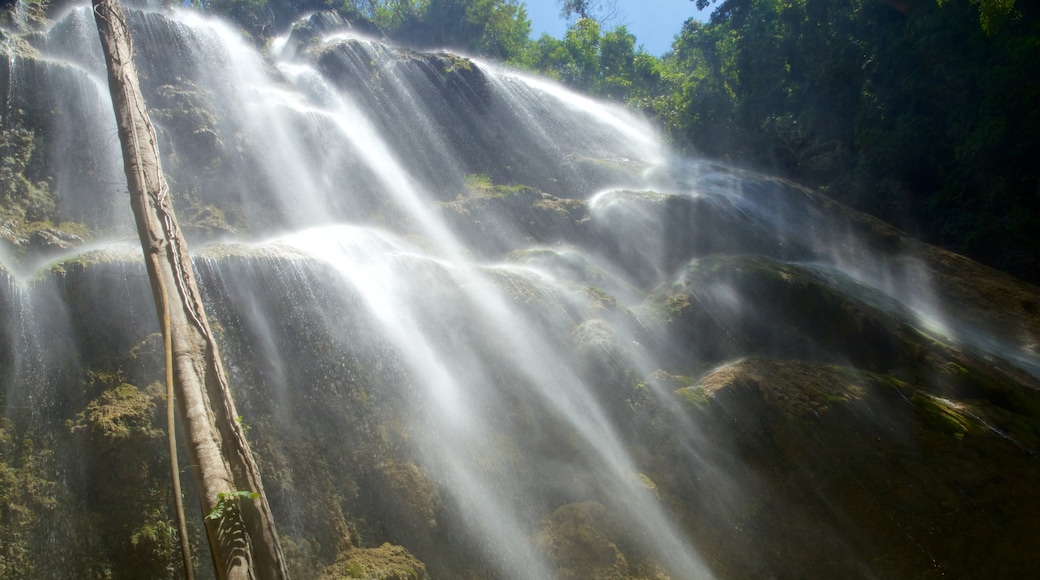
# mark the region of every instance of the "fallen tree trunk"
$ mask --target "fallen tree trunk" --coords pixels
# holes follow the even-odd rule
[[[288,576],[274,523],[257,468],[240,426],[217,349],[194,278],[188,248],[182,236],[171,205],[168,186],[161,168],[155,131],[147,115],[133,59],[133,45],[121,6],[114,0],[92,0],[93,10],[108,69],[109,86],[116,118],[132,206],[159,317],[169,341],[177,403],[205,518],[205,526],[218,579],[282,579]]]

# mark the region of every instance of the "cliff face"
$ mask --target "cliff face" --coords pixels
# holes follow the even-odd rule
[[[668,158],[653,129],[624,112],[484,63],[445,54],[419,54],[358,38],[329,16],[312,17],[261,57],[239,41],[233,31],[189,13],[132,13],[139,65],[181,221],[189,225],[200,284],[295,577],[580,578],[1025,576],[1038,565],[1040,410],[1040,290],[927,245],[801,187],[705,162]],[[4,278],[0,288],[0,577],[172,577],[179,567],[161,423],[165,407],[158,329],[138,248],[121,241],[132,231],[101,67],[85,7],[57,17],[40,32],[4,32],[3,90]],[[191,531],[197,550],[205,550],[197,522]]]

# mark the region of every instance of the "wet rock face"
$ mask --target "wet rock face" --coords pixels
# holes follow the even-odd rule
[[[772,554],[759,552],[769,569],[813,577],[865,568],[884,575],[923,577],[936,569],[956,570],[969,576],[991,573],[1014,576],[1025,571],[1033,558],[1021,549],[1022,539],[1038,532],[1037,502],[1027,491],[1040,477],[1035,458],[1035,418],[1023,413],[1012,419],[993,401],[939,398],[924,389],[876,374],[826,364],[748,358],[715,370],[678,393],[695,402],[690,408],[709,436],[726,443],[755,470],[758,480],[744,499],[755,510],[741,519],[741,532],[755,545],[763,538],[776,549]],[[814,537],[829,558],[820,558],[795,547]],[[819,523],[832,527],[831,537],[820,537]],[[1032,428],[1009,427],[1019,422],[1034,424]]]
[[[21,262],[33,263],[63,254],[83,244],[84,240],[77,234],[50,227],[27,227],[24,223],[0,218],[0,243],[7,243]]]
[[[916,578],[936,569],[1026,575],[1036,561],[1021,539],[1036,537],[1040,400],[1038,379],[969,345],[957,345],[928,330],[904,304],[833,270],[744,254],[703,257],[677,269],[672,281],[647,293],[608,268],[610,257],[582,252],[586,206],[527,190],[465,199],[440,207],[475,248],[490,257],[510,250],[510,267],[489,272],[507,302],[525,314],[567,362],[563,369],[590,385],[589,412],[602,412],[638,468],[621,479],[596,464],[591,447],[530,386],[529,370],[510,367],[513,352],[482,310],[470,310],[455,271],[438,262],[418,259],[405,270],[423,280],[420,326],[494,372],[484,386],[483,412],[496,417],[499,441],[472,456],[496,485],[524,484],[541,492],[513,506],[530,522],[528,536],[554,578],[681,578],[683,574],[662,564],[646,534],[631,525],[630,486],[666,507],[718,577],[887,575]],[[413,578],[438,575],[481,577],[495,567],[468,539],[465,507],[419,448],[442,446],[419,392],[426,375],[408,370],[355,287],[345,285],[331,266],[298,253],[233,245],[195,260],[235,385],[239,406],[265,470],[265,483],[285,535],[294,571],[307,576]],[[155,376],[158,352],[145,322],[154,316],[138,263],[94,254],[59,264],[39,284],[59,290],[83,347],[77,351],[86,368],[112,375],[87,386],[53,418],[79,426],[61,436],[96,459],[123,448],[121,469],[133,470],[157,443]],[[99,527],[93,507],[64,525],[120,540],[124,523],[143,547],[129,555],[105,552],[109,566],[157,566],[174,545],[163,534],[165,487],[148,477],[158,490]],[[68,501],[87,506],[96,496],[115,502],[123,490],[104,479],[85,495],[57,479],[57,466],[34,464],[22,483],[48,482]],[[507,225],[479,230],[478,223],[495,217],[525,233],[483,246]],[[574,245],[522,249],[534,240],[551,244],[562,240]],[[106,315],[124,308],[137,313],[134,321]],[[126,290],[109,291],[114,272]],[[20,354],[11,354],[6,365],[16,369]],[[0,462],[16,466],[15,450]],[[28,495],[17,503],[40,509]],[[539,211],[561,215],[542,222]],[[73,546],[87,558],[90,546]]]
[[[555,571],[559,578],[578,580],[646,578],[664,580],[668,577],[661,570],[647,569],[645,563],[635,562],[623,552],[625,537],[607,509],[596,501],[563,505],[544,521],[539,540],[557,567]]]
[[[907,365],[919,349],[912,329],[902,326],[910,314],[899,304],[840,275],[757,257],[739,256],[707,258],[690,262],[675,284],[658,289],[655,299],[676,339],[696,350],[704,361],[723,361],[747,355],[843,362],[861,368],[882,371]]]
[[[338,12],[325,10],[314,13],[295,22],[291,27],[289,37],[289,44],[302,48],[318,43],[323,37],[337,33],[350,32],[375,39],[382,38],[384,34],[376,26],[367,20],[359,19],[353,22],[346,19]]]
[[[579,200],[561,199],[528,187],[490,189],[476,192],[476,196],[440,204],[442,215],[468,246],[474,250],[480,258],[498,258],[510,252],[527,248],[533,243],[548,245],[566,243],[591,246],[590,220],[585,202]]]

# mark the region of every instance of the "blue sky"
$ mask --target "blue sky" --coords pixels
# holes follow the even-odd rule
[[[687,0],[616,0],[618,18],[605,24],[607,29],[623,24],[627,26],[630,33],[635,34],[637,46],[642,45],[648,53],[658,57],[669,50],[674,36],[678,34],[686,18],[695,17],[703,21],[710,15],[711,7],[702,12],[698,11],[694,2]],[[532,37],[537,38],[544,32],[556,38],[562,38],[566,29],[566,22],[560,18],[560,5],[558,0],[523,0],[527,7],[528,15],[532,23]],[[604,5],[612,0],[603,0]]]

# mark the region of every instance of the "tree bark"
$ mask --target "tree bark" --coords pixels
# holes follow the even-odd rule
[[[108,70],[109,84],[122,150],[131,201],[160,322],[168,316],[176,397],[204,514],[222,513],[222,517],[205,517],[204,521],[217,575],[221,579],[284,579],[288,575],[275,526],[257,468],[239,423],[215,342],[204,311],[187,248],[170,203],[168,185],[162,173],[155,132],[148,117],[132,56],[134,50],[123,10],[116,0],[91,0]]]

